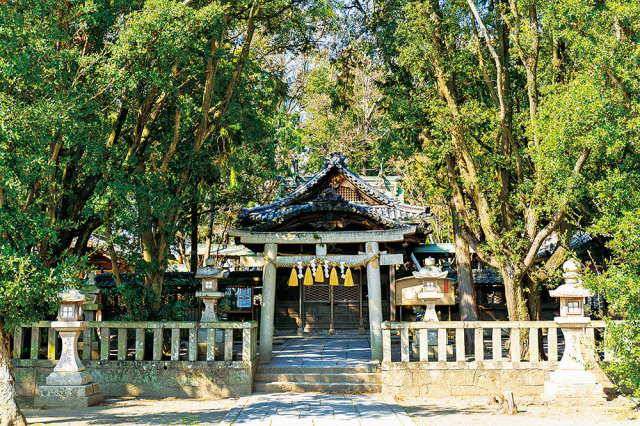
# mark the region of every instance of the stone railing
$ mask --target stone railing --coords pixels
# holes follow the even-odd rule
[[[465,368],[499,368],[508,364],[517,364],[519,368],[534,366],[555,365],[561,357],[564,349],[564,339],[556,323],[552,321],[506,322],[384,322],[382,327],[383,339],[383,363],[411,362],[436,363],[441,366],[444,362],[451,366],[465,366]],[[586,341],[594,342],[602,339],[607,325],[601,321],[592,321],[586,328]],[[611,360],[610,353],[597,353],[593,344],[586,344],[591,349],[585,351],[586,361]],[[468,336],[473,336],[473,348],[468,341]]]
[[[496,395],[507,390],[517,395],[540,396],[544,391],[544,383],[549,380],[550,372],[556,369],[564,351],[564,336],[554,321],[534,322],[406,322],[400,323],[384,322],[382,326],[383,339],[382,392],[388,395],[399,396],[453,396]],[[592,321],[586,329],[583,349],[585,361],[592,364],[597,360],[611,360],[611,354],[598,352],[593,342],[603,339],[606,326],[604,322]]]
[[[141,322],[101,321],[89,322],[78,342],[78,356],[106,396],[142,395],[160,397],[172,396],[187,397],[225,397],[251,394],[257,359],[257,322]],[[51,322],[44,321],[15,329],[12,341],[13,361],[19,393],[26,396],[36,396],[44,379],[52,370],[60,356],[60,341],[57,331],[51,327]]]
[[[79,355],[82,360],[98,359],[103,361],[114,360],[122,361],[129,360],[143,361],[147,360],[196,361],[200,360],[213,361],[219,360],[228,361],[251,361],[256,358],[257,322],[220,322],[210,323],[188,322],[134,322],[107,321],[103,322],[89,322],[79,343]],[[44,321],[33,324],[29,327],[21,327],[14,330],[13,345],[13,359],[56,359],[56,350],[59,344],[56,330],[51,327],[51,322]],[[25,345],[25,336],[30,329],[30,345]],[[234,335],[240,336],[235,341],[242,344],[234,344]],[[199,338],[203,332],[207,333],[205,339]]]

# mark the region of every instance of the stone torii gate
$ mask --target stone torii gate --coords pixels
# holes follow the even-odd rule
[[[260,331],[260,361],[267,362],[271,360],[275,317],[276,265],[290,265],[296,262],[308,263],[314,259],[331,262],[358,265],[366,264],[371,352],[374,360],[382,360],[381,324],[382,320],[382,294],[380,270],[381,265],[389,265],[391,282],[394,282],[395,265],[404,263],[402,254],[388,254],[379,250],[400,251],[405,242],[419,243],[427,231],[428,208],[404,203],[401,191],[381,180],[376,188],[347,168],[347,159],[336,152],[328,156],[322,169],[287,195],[272,203],[242,210],[238,216],[236,228],[228,232],[245,245],[252,246],[254,252],[262,251],[264,255],[243,258],[243,266],[258,266],[263,268],[263,286]],[[299,249],[294,245],[315,245],[315,257],[303,247]],[[343,253],[326,253],[329,245],[339,246]],[[333,287],[329,286],[330,305],[333,310]],[[333,324],[333,314],[331,313],[330,331]],[[300,299],[303,305],[303,292],[301,288]],[[389,292],[393,295],[394,288],[392,284]],[[361,303],[362,287],[359,281]],[[395,311],[392,302],[392,316]]]
[[[242,244],[264,244],[264,257],[241,257],[241,266],[258,266],[263,268],[263,283],[259,355],[260,362],[269,362],[272,358],[272,352],[274,328],[276,276],[276,263],[307,262],[319,258],[334,262],[343,262],[350,264],[364,262],[378,254],[379,258],[373,258],[366,267],[369,301],[369,319],[371,354],[373,360],[382,361],[382,337],[381,333],[382,315],[382,297],[380,273],[380,265],[396,265],[404,263],[402,254],[389,254],[379,251],[379,243],[403,241],[406,236],[416,233],[415,226],[407,226],[399,229],[366,231],[332,232],[260,232],[237,230],[230,230],[230,236],[239,237]],[[365,252],[357,255],[328,255],[326,245],[333,243],[365,243]],[[278,244],[315,244],[317,255],[278,255]]]

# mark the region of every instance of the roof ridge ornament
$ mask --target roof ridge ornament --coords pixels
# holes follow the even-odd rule
[[[324,169],[335,165],[341,165],[345,167],[348,163],[348,159],[347,157],[342,155],[341,152],[336,151],[329,154],[325,159]]]

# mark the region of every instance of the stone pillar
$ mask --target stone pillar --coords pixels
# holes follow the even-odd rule
[[[276,266],[270,262],[266,262],[263,271],[262,309],[261,310],[260,333],[259,358],[259,362],[270,362],[272,358],[272,351],[274,328],[275,297],[276,275]],[[277,244],[269,243],[264,245],[264,253],[267,258],[275,260],[277,253]]]
[[[390,321],[396,321],[396,312],[397,308],[396,303],[396,292],[395,265],[390,265],[389,268],[390,293]]]
[[[381,291],[380,268],[378,259],[375,259],[367,264],[368,301],[369,309],[369,313],[371,353],[372,360],[382,361],[382,333],[381,329],[382,317],[382,310],[381,306],[382,302]],[[365,251],[368,256],[372,256],[379,251],[379,246],[377,242],[367,242]]]

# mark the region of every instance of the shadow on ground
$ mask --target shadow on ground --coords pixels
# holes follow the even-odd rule
[[[30,424],[52,426],[113,425],[196,425],[218,424],[226,414],[235,400],[191,400],[167,399],[114,398],[106,398],[103,404],[97,406],[84,408],[46,408],[42,409],[33,407],[33,399],[19,399],[19,404]]]

